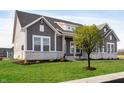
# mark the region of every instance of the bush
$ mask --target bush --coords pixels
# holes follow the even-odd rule
[[[37,59],[36,63],[40,63],[39,59],[38,61]]]
[[[4,58],[0,57],[0,61],[4,60],[2,59]]]

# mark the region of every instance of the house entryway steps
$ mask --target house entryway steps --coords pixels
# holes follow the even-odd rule
[[[80,79],[74,80],[63,82],[64,83],[100,83],[110,81],[119,79],[124,78],[124,72],[117,72],[119,73],[114,73],[110,74],[97,76],[88,78]]]

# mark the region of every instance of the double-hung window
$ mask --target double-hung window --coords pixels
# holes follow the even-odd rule
[[[41,51],[41,38],[39,37],[34,37],[34,51]]]
[[[108,53],[112,53],[115,52],[115,48],[114,43],[108,43],[107,46],[107,51]]]
[[[110,44],[107,44],[107,50],[108,48],[107,52],[110,53]]]
[[[50,46],[49,45],[49,41],[50,43],[49,38],[43,38],[43,51],[49,51]]]
[[[46,51],[50,51],[50,37],[46,36],[33,36],[33,50],[36,51],[42,51],[40,52]]]

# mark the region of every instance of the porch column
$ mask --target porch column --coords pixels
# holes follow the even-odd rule
[[[65,52],[65,35],[63,35],[62,40],[63,44],[62,42],[62,50],[64,54]]]
[[[74,44],[74,60],[76,57],[76,46]]]
[[[56,42],[57,36],[55,32],[55,38],[54,36],[55,42],[55,53],[57,51],[56,46]]]
[[[6,54],[7,53],[6,57],[8,58],[9,57],[8,52],[7,50]]]

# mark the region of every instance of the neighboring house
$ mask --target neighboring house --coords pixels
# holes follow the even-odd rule
[[[124,55],[124,49],[119,49],[118,51],[118,55]]]
[[[11,48],[0,48],[0,59],[2,57],[3,58],[4,57],[9,58],[13,58],[13,49]]]
[[[80,58],[87,58],[87,55],[79,49],[77,49],[74,47],[73,40],[73,30],[78,26],[83,24],[80,24],[72,22],[54,18],[49,17],[41,15],[34,14],[18,11],[16,11],[15,16],[14,26],[13,35],[14,53],[14,57],[15,59],[32,60],[41,60],[56,59],[60,59],[64,57],[64,54],[67,59]],[[104,38],[103,44],[104,43],[103,47],[101,49],[97,49],[96,52],[92,53],[91,58],[97,59],[102,58],[116,58],[117,52],[117,43],[119,40],[117,36],[114,31],[110,28],[108,24],[104,23],[106,24],[97,25],[98,28],[101,32]]]

